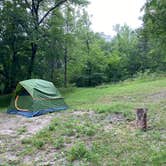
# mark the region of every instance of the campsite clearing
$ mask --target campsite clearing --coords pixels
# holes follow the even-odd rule
[[[75,88],[72,92],[68,92],[64,94],[67,103],[71,109],[66,111],[57,112],[33,118],[27,119],[21,116],[12,115],[8,115],[4,113],[0,113],[0,146],[0,163],[8,165],[92,165],[146,165],[164,165],[166,162],[166,132],[165,128],[166,124],[165,120],[166,114],[166,78],[161,78],[157,80],[144,80],[128,81],[113,85],[105,85],[94,88]],[[138,107],[146,107],[149,109],[148,114],[148,128],[147,132],[143,132],[135,128],[135,114],[134,109]]]

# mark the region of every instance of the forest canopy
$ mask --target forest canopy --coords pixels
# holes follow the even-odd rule
[[[95,86],[103,83],[120,81],[132,77],[138,73],[147,71],[152,72],[166,72],[166,67],[166,0],[147,0],[142,9],[144,12],[142,19],[144,24],[141,28],[134,30],[127,25],[116,25],[115,28],[117,35],[108,40],[104,37],[102,33],[96,33],[92,31],[90,19],[86,9],[89,2],[85,0],[15,0],[4,0],[0,2],[0,90],[0,94],[11,93],[15,87],[18,81],[33,78],[40,78],[52,81],[59,87],[67,87],[68,83],[78,86]]]

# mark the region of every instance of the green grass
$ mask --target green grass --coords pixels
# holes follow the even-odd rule
[[[166,78],[161,78],[157,80],[145,80],[126,81],[118,84],[108,85],[104,85],[93,88],[75,88],[64,93],[66,102],[69,106],[71,110],[60,112],[60,116],[55,117],[49,126],[30,138],[23,139],[22,142],[24,149],[20,154],[20,160],[22,156],[32,156],[39,151],[43,152],[50,148],[55,148],[55,152],[56,160],[65,159],[65,164],[62,161],[61,165],[72,165],[76,162],[79,165],[106,165],[110,166],[115,165],[139,165],[137,166],[147,165],[158,166],[166,164],[166,131],[165,129],[166,123],[165,119],[166,115]],[[135,117],[135,113],[134,109],[138,107],[148,107],[148,130],[145,132],[136,129],[134,124]],[[113,115],[122,117],[122,121],[110,120],[110,119]],[[19,132],[24,132],[24,127]]]
[[[122,99],[122,101],[128,100],[131,98],[137,102],[138,102],[137,99],[141,100],[142,97],[146,98],[146,95],[151,94],[157,92],[162,88],[165,88],[166,86],[166,81],[165,79],[161,79],[160,80],[141,82],[134,81],[132,82],[123,82],[119,84],[111,85],[105,85],[105,88],[104,86],[93,88],[79,88],[74,91],[74,93],[72,93],[66,94],[66,100],[68,104],[74,107],[79,105],[83,106],[89,104],[99,104],[99,101],[101,101],[100,104],[103,104],[103,102],[106,102],[106,104],[111,104],[106,101],[106,100],[110,99],[110,103],[112,98],[115,101]]]
[[[19,134],[20,135],[28,130],[25,128],[27,127],[23,126],[21,127],[17,130],[18,135]]]
[[[88,149],[87,149],[85,144],[81,142],[79,142],[74,145],[72,147],[68,152],[67,155],[68,160],[71,161],[78,160],[83,158],[87,158],[89,156],[89,152]]]

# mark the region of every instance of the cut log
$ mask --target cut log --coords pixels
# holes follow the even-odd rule
[[[147,113],[148,109],[146,108],[137,108],[136,111],[136,127],[142,129],[140,130],[146,131],[147,129]]]

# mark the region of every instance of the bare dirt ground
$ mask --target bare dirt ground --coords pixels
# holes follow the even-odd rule
[[[5,164],[6,161],[13,163],[16,161],[17,161],[17,154],[18,151],[22,149],[21,141],[23,138],[27,138],[33,135],[39,131],[47,126],[49,126],[48,125],[54,117],[54,114],[49,114],[37,117],[31,118],[27,118],[17,115],[11,115],[4,113],[0,113],[0,165],[3,164],[1,165]],[[16,153],[16,148],[17,150],[17,152]]]
[[[20,162],[25,164],[23,165],[32,165],[32,163],[35,163],[35,165],[55,165],[55,161],[57,165],[65,164],[65,161],[60,161],[64,159],[63,154],[56,153],[57,150],[53,147],[48,145],[47,146],[44,151],[40,150],[30,156],[26,155],[22,158],[22,156],[20,159],[20,154],[22,151],[24,147],[21,143],[22,139],[26,138],[31,137],[37,133],[42,129],[46,127],[50,124],[51,120],[57,117],[62,116],[64,116],[61,114],[71,114],[69,115],[78,117],[80,116],[87,115],[93,121],[97,121],[99,117],[95,113],[94,111],[76,110],[75,110],[71,112],[57,112],[40,116],[32,118],[27,118],[17,115],[11,115],[4,113],[0,113],[0,166],[5,164],[12,165],[20,165]],[[103,120],[103,126],[104,130],[108,131],[112,129],[113,128],[112,123],[114,123],[125,120],[123,116],[120,114],[113,114],[106,116]],[[58,156],[57,160],[55,154],[58,154],[59,158]]]
[[[166,99],[166,90],[162,90],[164,91],[161,91],[154,93],[149,96],[147,96],[147,100],[151,101],[152,102],[158,102],[162,100]]]
[[[53,117],[51,114],[44,115],[39,117],[29,118],[24,117],[17,115],[11,115],[4,113],[0,113],[0,136],[3,136],[8,135],[12,137],[20,137],[22,138],[30,136],[33,134],[37,133],[40,130],[48,125]],[[20,136],[19,133],[23,130],[24,130]]]
[[[151,103],[153,102],[158,103],[166,99],[166,89],[161,90],[163,91],[157,91],[153,93],[148,94],[138,93],[137,95],[133,94],[135,95],[124,96],[126,95],[118,96],[105,96],[101,98],[99,98],[98,102],[101,103],[110,104],[117,101],[128,102],[138,102],[147,103]]]
[[[63,112],[56,112],[54,113],[48,114],[36,117],[31,118],[27,118],[22,116],[16,115],[11,115],[4,113],[0,113],[0,166],[4,166],[5,164],[18,165],[20,164],[20,157],[19,153],[23,151],[23,146],[21,142],[22,139],[26,138],[31,137],[37,133],[41,130],[48,126],[55,117],[62,116]],[[44,152],[39,150],[38,154],[35,154],[31,156],[27,156],[21,159],[21,163],[23,163],[27,165],[31,165],[33,159],[33,162],[41,163],[37,165],[48,165],[48,161],[49,161],[49,165],[55,165],[55,161],[54,160],[56,159],[55,154],[56,149],[48,146]],[[74,116],[81,116],[85,114],[90,114],[90,116],[93,112],[92,111],[86,112],[88,111],[82,111],[76,110],[72,112],[65,112],[65,114],[71,114]],[[58,160],[56,160],[57,165],[58,164]],[[59,154],[62,155],[64,154]]]

